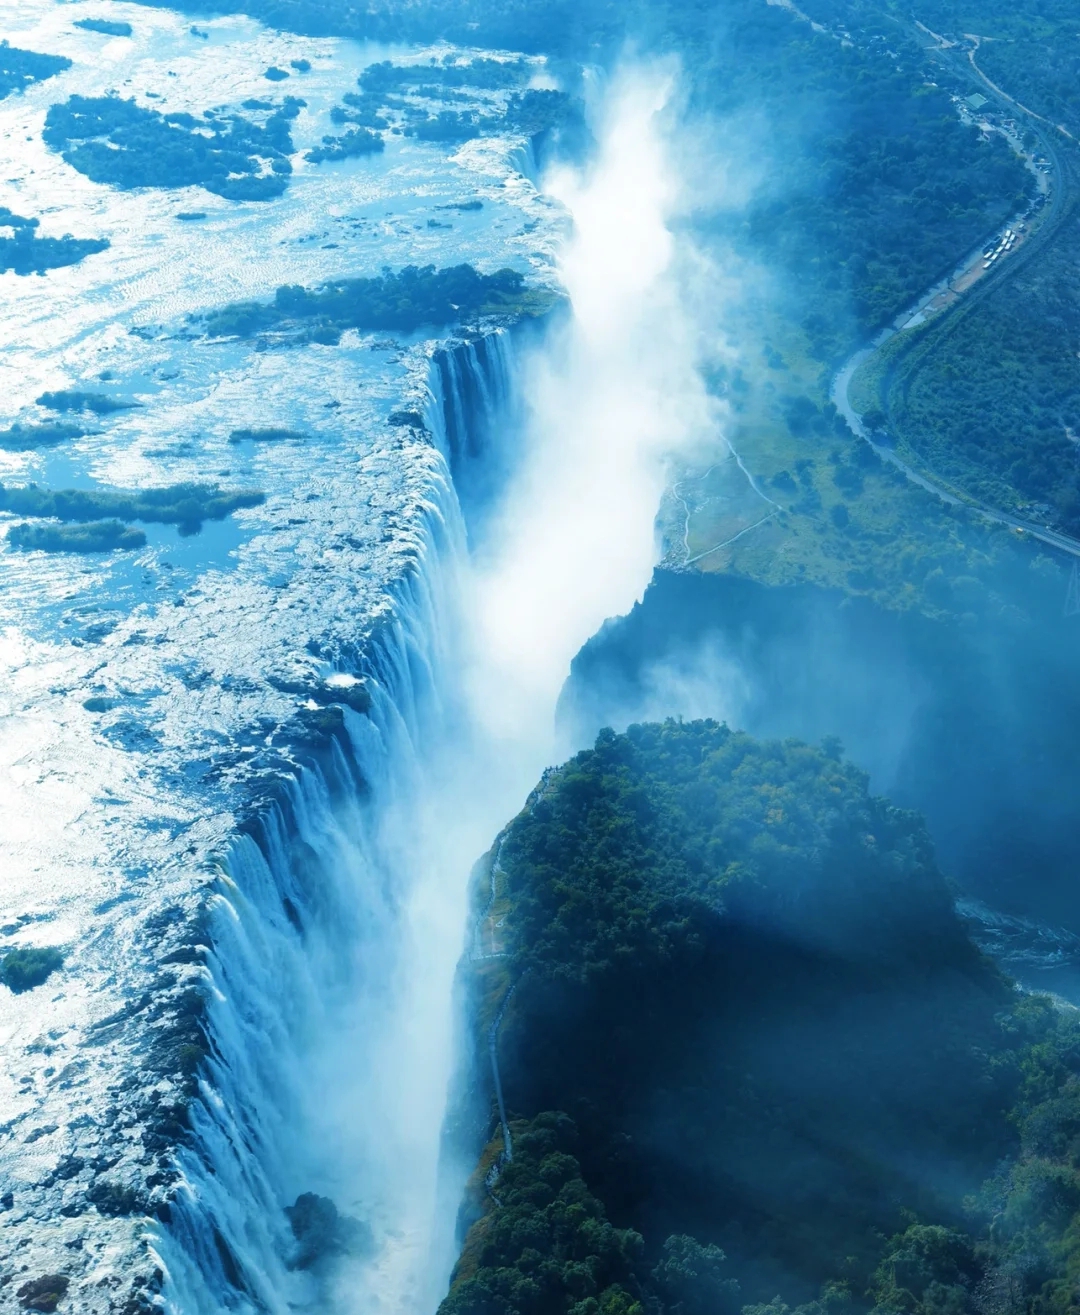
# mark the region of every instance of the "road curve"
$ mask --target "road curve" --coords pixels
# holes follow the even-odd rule
[[[867,442],[880,458],[901,471],[908,480],[952,506],[962,506],[990,521],[1031,537],[1074,558],[1080,558],[1080,540],[1049,527],[1013,516],[950,488],[929,472],[924,472],[904,461],[894,449],[876,441],[850,402],[850,382],[858,368],[891,339],[949,279],[940,281],[874,337],[873,341],[854,352],[835,375],[830,392],[831,399],[855,436]],[[1034,257],[1049,240],[1067,212],[1066,200],[1074,179],[1074,168],[1061,157],[1057,143],[1044,125],[1056,127],[1028,111],[989,80],[971,58],[957,60],[949,50],[938,48],[936,54],[956,72],[965,74],[1011,110],[1019,110],[1037,121],[1031,124],[1055,170],[1048,211],[1023,250],[979,282],[954,305],[939,312],[937,325],[953,324],[961,311],[965,312]]]

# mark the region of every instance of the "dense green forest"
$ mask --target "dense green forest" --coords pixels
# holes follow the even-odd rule
[[[49,107],[42,138],[73,167],[95,181],[122,188],[149,187],[174,188],[197,185],[230,200],[268,200],[282,194],[288,185],[293,147],[289,125],[299,112],[301,102],[290,97],[260,125],[239,115],[219,116],[211,112],[199,119],[188,113],[163,113],[114,96],[91,98],[74,95],[66,102]]]
[[[1060,1],[968,5],[951,0],[930,0],[912,13],[889,0],[807,0],[813,18],[867,30],[883,24],[893,48],[918,18],[953,45],[923,61],[928,73],[965,93],[980,87],[975,70],[981,70],[1013,98],[1050,121],[1041,125],[1008,107],[1032,143],[1035,126],[1061,154],[1062,171],[1053,173],[1051,199],[1065,210],[1060,228],[1039,238],[1038,256],[1017,266],[989,295],[976,294],[948,319],[931,326],[914,346],[906,341],[891,346],[883,374],[881,408],[909,456],[982,501],[1076,533],[1080,526],[1080,492],[1075,435],[1080,381],[1075,355],[1080,344],[1074,252],[1080,227],[1074,211],[1076,144],[1050,125],[1080,133],[1076,71],[1080,66],[1080,40],[1073,7]]]
[[[611,734],[545,778],[495,850],[502,949],[469,968],[486,1060],[488,1022],[501,1016],[497,1042],[514,1154],[507,1163],[494,1136],[470,1185],[464,1220],[471,1225],[442,1315],[657,1312],[835,1315],[868,1311],[917,1314],[1069,1309],[1079,1246],[1070,1222],[1080,1203],[1080,1023],[1044,998],[1019,996],[967,940],[919,818],[870,795],[863,775],[842,760],[837,746],[757,741],[712,722],[667,723]],[[989,1305],[997,1293],[1012,1294],[1012,1305]]]
[[[1080,216],[1074,214],[1043,252],[942,333],[931,335],[899,363],[887,391],[889,418],[898,436],[934,469],[992,503],[1008,506],[1036,504],[1033,513],[1041,520],[1050,520],[1074,534],[1080,532],[1080,305],[1080,274],[1074,254],[1080,235]]]
[[[11,237],[0,237],[0,273],[12,271],[19,275],[44,272],[50,269],[69,266],[77,263],[88,255],[95,254],[108,248],[109,241],[101,239],[77,239],[69,235],[59,238],[40,237],[37,232],[40,221],[35,218],[25,218],[15,214],[5,207],[0,207],[0,230],[11,228]]]
[[[10,46],[7,40],[3,38],[0,42],[0,99],[25,88],[35,82],[49,78],[71,66],[71,61],[65,57],[28,51]]]
[[[1006,92],[1032,110],[1076,135],[1080,135],[1080,36],[1075,5],[1068,0],[922,0],[916,13],[928,26],[966,47],[968,35],[981,38],[976,55],[977,67]],[[883,7],[906,19],[909,9],[892,0]]]
[[[212,336],[238,335],[244,337],[297,324],[300,339],[335,344],[346,329],[387,329],[411,331],[427,325],[450,325],[485,315],[539,313],[551,307],[552,295],[526,286],[522,274],[507,268],[485,276],[466,264],[444,269],[411,266],[373,278],[339,279],[311,290],[297,285],[279,286],[273,302],[241,302],[223,308],[206,317],[206,332]]]
[[[892,318],[1016,208],[1030,184],[1022,165],[1000,139],[980,140],[977,130],[961,125],[945,88],[930,84],[919,49],[900,32],[890,32],[888,42],[870,27],[850,41],[839,31],[817,31],[776,6],[745,15],[736,7],[727,23],[712,24],[707,11],[688,11],[666,43],[682,48],[694,73],[694,108],[707,115],[756,111],[762,116],[760,148],[777,167],[758,185],[745,211],[733,223],[720,214],[705,224],[734,240],[739,249],[786,277],[782,286],[810,338],[815,355],[830,362]]]

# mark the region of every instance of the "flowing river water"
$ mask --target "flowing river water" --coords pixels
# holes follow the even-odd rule
[[[556,753],[553,709],[573,653],[604,620],[640,595],[658,553],[652,524],[671,456],[713,424],[679,308],[680,253],[666,225],[681,190],[663,151],[668,72],[639,68],[594,89],[595,159],[536,182],[528,141],[511,135],[446,146],[387,133],[385,154],[315,167],[299,154],[329,132],[329,112],[372,61],[463,58],[470,52],[373,49],[273,32],[241,17],[202,21],[109,0],[92,13],[132,27],[123,38],[74,28],[79,7],[20,0],[6,28],[12,46],[67,56],[72,67],[0,103],[1,203],[51,235],[108,238],[109,249],[42,276],[2,275],[4,424],[45,421],[44,392],[83,389],[126,404],[58,447],[0,454],[4,484],[139,488],[189,481],[260,490],[267,499],[189,537],[152,525],[141,550],[89,556],[0,549],[2,947],[58,946],[66,963],[42,988],[1,998],[0,1261],[20,1274],[64,1273],[81,1310],[257,1311],[434,1309],[453,1260],[453,1204],[466,1167],[440,1164],[440,1133],[452,1060],[452,977],[464,940],[468,871]],[[119,191],[81,176],[40,140],[47,107],[72,95],[119,94],[193,116],[278,97],[264,70],[309,63],[287,86],[306,103],[291,127],[297,154],[287,192],[272,202],[228,202],[197,189]],[[403,265],[464,263],[488,272],[507,265],[568,296],[570,310],[535,328],[490,322],[466,337],[347,332],[337,346],[207,339],[197,316],[231,301]],[[301,1265],[286,1209],[308,1192],[333,1201],[343,1217],[320,1265]],[[462,473],[487,461],[500,477],[470,502]],[[278,442],[250,442],[238,430],[285,430]]]

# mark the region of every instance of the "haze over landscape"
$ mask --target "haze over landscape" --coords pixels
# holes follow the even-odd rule
[[[1080,1305],[1080,264],[1080,29],[1061,0],[805,0],[376,1],[358,8],[322,0],[9,0],[0,37],[0,568],[0,1310],[103,1315],[1067,1315]]]

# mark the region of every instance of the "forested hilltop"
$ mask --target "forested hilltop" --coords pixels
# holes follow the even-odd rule
[[[479,870],[475,949],[464,970],[476,1017],[476,1083],[491,1094],[488,1041],[497,1055],[511,1142],[507,1156],[496,1101],[461,1117],[484,1149],[462,1213],[469,1232],[441,1315],[655,1312],[834,1315],[867,1311],[928,1314],[1071,1310],[1078,1253],[1071,1220],[1080,1203],[1080,1025],[1044,998],[1018,995],[966,938],[919,818],[869,794],[865,776],[842,760],[836,743],[758,742],[714,722],[670,722],[602,733],[595,747],[548,774]]]

